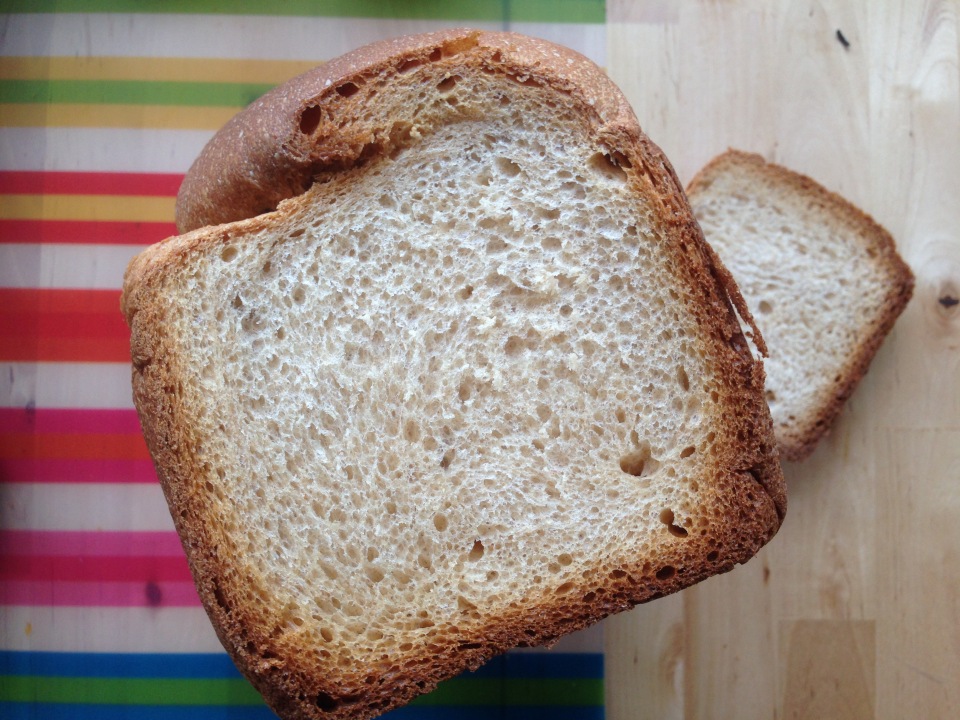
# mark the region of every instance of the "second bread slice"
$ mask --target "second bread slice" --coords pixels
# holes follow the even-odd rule
[[[913,274],[898,254],[890,234],[857,208],[807,177],[766,161],[757,155],[732,150],[715,158],[692,180],[687,193],[706,238],[735,277],[768,345],[766,396],[771,409],[781,454],[789,460],[802,460],[812,452],[862,378],[881,343],[908,302],[913,288]]]

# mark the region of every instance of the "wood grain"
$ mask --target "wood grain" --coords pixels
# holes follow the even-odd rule
[[[666,151],[684,183],[712,157],[729,147],[752,151],[808,175],[856,203],[890,230],[918,279],[915,294],[833,431],[808,461],[785,466],[790,495],[787,521],[777,537],[750,563],[680,594],[606,621],[608,718],[951,718],[960,717],[960,304],[960,217],[960,1],[750,2],[743,0],[680,2],[615,0],[608,3],[608,70],[630,99],[646,132]]]

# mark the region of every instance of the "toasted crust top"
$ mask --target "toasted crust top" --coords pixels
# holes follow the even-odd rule
[[[389,41],[360,49],[297,78],[270,93],[232,120],[208,145],[186,177],[177,202],[178,226],[188,233],[150,248],[132,261],[124,281],[123,309],[132,330],[133,385],[144,431],[205,606],[224,645],[272,706],[286,717],[368,717],[407,700],[461,669],[473,666],[519,642],[546,643],[612,613],[681,588],[747,560],[775,534],[786,511],[786,493],[767,408],[762,399],[763,369],[751,355],[730,301],[752,322],[733,279],[703,240],[673,169],[657,147],[643,134],[627,102],[597,66],[566,48],[512,34],[454,30]],[[381,118],[364,116],[371,106],[368,91],[414,64],[447,61],[503,75],[505,81],[549,87],[574,98],[597,141],[628,173],[636,191],[651,199],[669,238],[675,271],[693,288],[686,310],[695,316],[724,374],[723,397],[729,400],[729,442],[718,447],[716,461],[727,496],[718,498],[716,511],[730,522],[721,554],[698,547],[665,560],[684,567],[684,573],[653,574],[641,561],[607,581],[606,594],[585,599],[564,597],[545,600],[532,625],[529,612],[506,616],[479,637],[465,636],[460,643],[438,648],[410,672],[406,683],[366,689],[363,677],[345,674],[336,682],[304,658],[277,663],[278,642],[233,604],[220,578],[234,567],[214,550],[203,498],[204,459],[195,456],[193,430],[184,423],[189,402],[177,389],[180,359],[164,325],[170,302],[161,294],[165,276],[205,249],[218,248],[235,238],[268,229],[277,217],[310,201],[305,193],[316,176],[361,166],[375,156],[409,144],[411,138],[392,133]],[[288,200],[276,215],[259,215]],[[754,328],[756,344],[762,348],[760,333]],[[369,693],[358,700],[357,687]]]

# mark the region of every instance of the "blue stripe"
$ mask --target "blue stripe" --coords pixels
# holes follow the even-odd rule
[[[89,653],[3,651],[0,654],[0,675],[24,675],[66,677],[127,678],[181,678],[233,679],[242,677],[226,653],[190,654]]]
[[[0,675],[19,675],[69,677],[130,678],[186,678],[229,679],[241,676],[226,653],[192,654],[85,653],[0,651]],[[466,677],[478,678],[578,678],[603,679],[603,653],[509,653],[495,658]]]
[[[138,706],[12,703],[0,702],[0,716],[6,720],[276,720],[276,715],[266,707],[170,706]],[[383,716],[384,720],[604,720],[604,707],[491,707],[450,706],[446,707],[406,707],[397,709]]]
[[[277,720],[277,716],[265,706],[161,706],[137,705],[104,705],[61,703],[34,703],[0,702],[0,718],[7,720]]]

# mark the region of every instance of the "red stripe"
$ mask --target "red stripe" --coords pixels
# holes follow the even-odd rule
[[[59,531],[37,530],[0,530],[0,556],[28,556],[32,555],[63,556],[160,556],[183,557],[183,551],[178,535],[169,531]]]
[[[190,582],[191,578],[185,556],[98,556],[68,555],[0,555],[0,579],[4,582],[22,581],[39,582],[138,582],[157,581]]]
[[[183,180],[183,174],[102,172],[98,173],[88,172],[1,171],[0,176],[0,193],[7,194],[88,194],[99,195],[175,197]]]
[[[119,607],[199,607],[201,604],[193,582],[166,582],[162,581],[128,582],[70,582],[13,581],[0,584],[0,606]]]
[[[55,408],[27,409],[17,408],[0,408],[0,434],[15,433],[65,433],[124,434],[139,435],[141,431],[136,411],[132,409],[87,409]]]
[[[0,483],[103,483],[118,484],[137,483],[150,484],[158,482],[153,463],[149,460],[85,460],[72,458],[70,459],[30,459],[26,460],[0,459]]]
[[[0,220],[0,243],[14,243],[136,245],[149,245],[178,234],[174,223],[104,221]]]
[[[19,289],[0,288],[0,361],[21,362],[129,362],[129,331],[119,310],[120,290]]]

